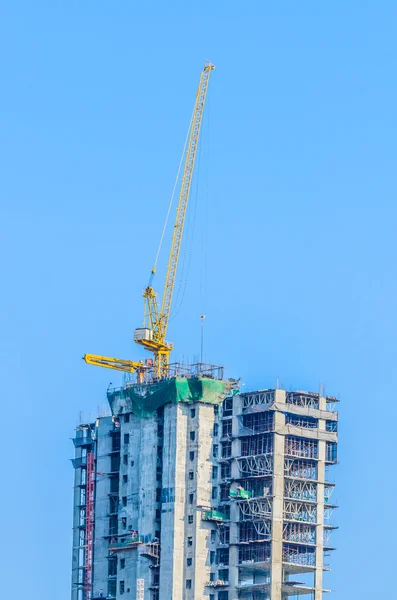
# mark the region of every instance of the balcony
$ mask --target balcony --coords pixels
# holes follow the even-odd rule
[[[227,587],[229,584],[229,582],[224,580],[218,580],[214,581],[210,581],[205,584],[207,588],[208,587],[212,587],[216,588],[221,587]]]

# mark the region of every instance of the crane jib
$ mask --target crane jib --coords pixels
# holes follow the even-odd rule
[[[165,339],[175,282],[186,214],[195,162],[201,127],[210,73],[214,65],[206,65],[201,75],[195,106],[191,123],[189,140],[186,154],[186,158],[182,180],[175,224],[174,228],[162,302],[159,321],[161,324],[159,333],[163,340]]]

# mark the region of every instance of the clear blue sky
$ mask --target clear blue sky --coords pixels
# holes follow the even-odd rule
[[[318,390],[322,381],[328,393],[340,396],[340,466],[336,469],[339,530],[334,537],[333,573],[326,578],[336,600],[389,598],[394,569],[395,508],[396,376],[396,206],[397,6],[393,1],[218,2],[44,1],[3,2],[0,18],[1,244],[2,273],[0,361],[3,411],[2,560],[2,597],[38,600],[68,600],[71,568],[72,438],[79,411],[95,413],[110,382],[119,383],[119,375],[85,365],[81,359],[85,351],[130,358],[142,356],[133,343],[133,329],[141,323],[142,299],[178,164],[200,70],[206,57],[215,63],[204,126],[199,173],[193,192],[185,267],[188,278],[183,303],[169,330],[178,357],[191,358],[199,352],[200,313],[206,311],[205,357],[226,365],[228,376],[241,376],[246,388],[273,387],[277,377],[285,388]]]

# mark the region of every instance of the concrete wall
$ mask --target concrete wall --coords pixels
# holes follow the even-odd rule
[[[201,520],[202,508],[210,506],[212,489],[212,455],[214,419],[214,410],[212,405],[197,404],[196,415],[196,422],[191,422],[191,431],[195,431],[197,442],[197,467],[195,480],[189,483],[194,494],[195,508],[195,518],[194,545],[195,555],[193,563],[194,573],[193,578],[193,592],[189,597],[193,600],[203,598],[206,589],[205,585],[209,582],[211,569],[209,558],[211,543],[210,539],[211,531],[208,522]]]
[[[145,419],[139,418],[131,414],[120,415],[121,450],[120,455],[120,473],[119,496],[120,500],[119,517],[119,534],[125,534],[126,538],[130,537],[133,531],[147,540],[154,538],[157,526],[155,521],[156,507],[161,504],[156,502],[156,488],[161,486],[161,482],[157,484],[156,475],[158,439],[157,432],[157,417]],[[118,561],[117,578],[117,589],[119,598],[121,582],[124,586],[124,592],[121,596],[126,600],[136,600],[137,590],[136,579],[144,579],[144,600],[149,600],[152,573],[149,567],[153,561],[141,554],[141,546],[136,547],[117,552]],[[121,569],[121,560],[125,559],[125,567]]]
[[[110,502],[109,498],[110,486],[110,479],[107,474],[110,472],[111,464],[110,454],[112,449],[112,438],[109,432],[115,430],[111,417],[98,419],[96,430],[96,473],[95,496],[95,522],[94,543],[93,588],[94,594],[100,590],[107,592],[108,578],[108,543],[109,525],[108,516],[110,509]]]
[[[188,523],[188,516],[186,512],[186,487],[187,453],[188,405],[177,404],[164,406],[163,476],[161,519],[161,552],[160,575],[160,600],[183,599],[184,585],[185,540],[188,535],[193,536],[193,525]],[[196,470],[196,464],[192,460],[187,468]]]

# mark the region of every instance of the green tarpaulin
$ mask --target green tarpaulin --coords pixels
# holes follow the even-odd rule
[[[225,388],[225,382],[206,378],[175,378],[163,381],[156,384],[130,387],[126,387],[120,390],[108,392],[108,400],[113,414],[118,413],[115,409],[119,400],[123,400],[125,405],[124,412],[131,411],[136,415],[142,417],[149,417],[160,407],[168,403],[174,403],[183,402],[192,403],[198,401],[211,404],[216,404],[222,401]]]

